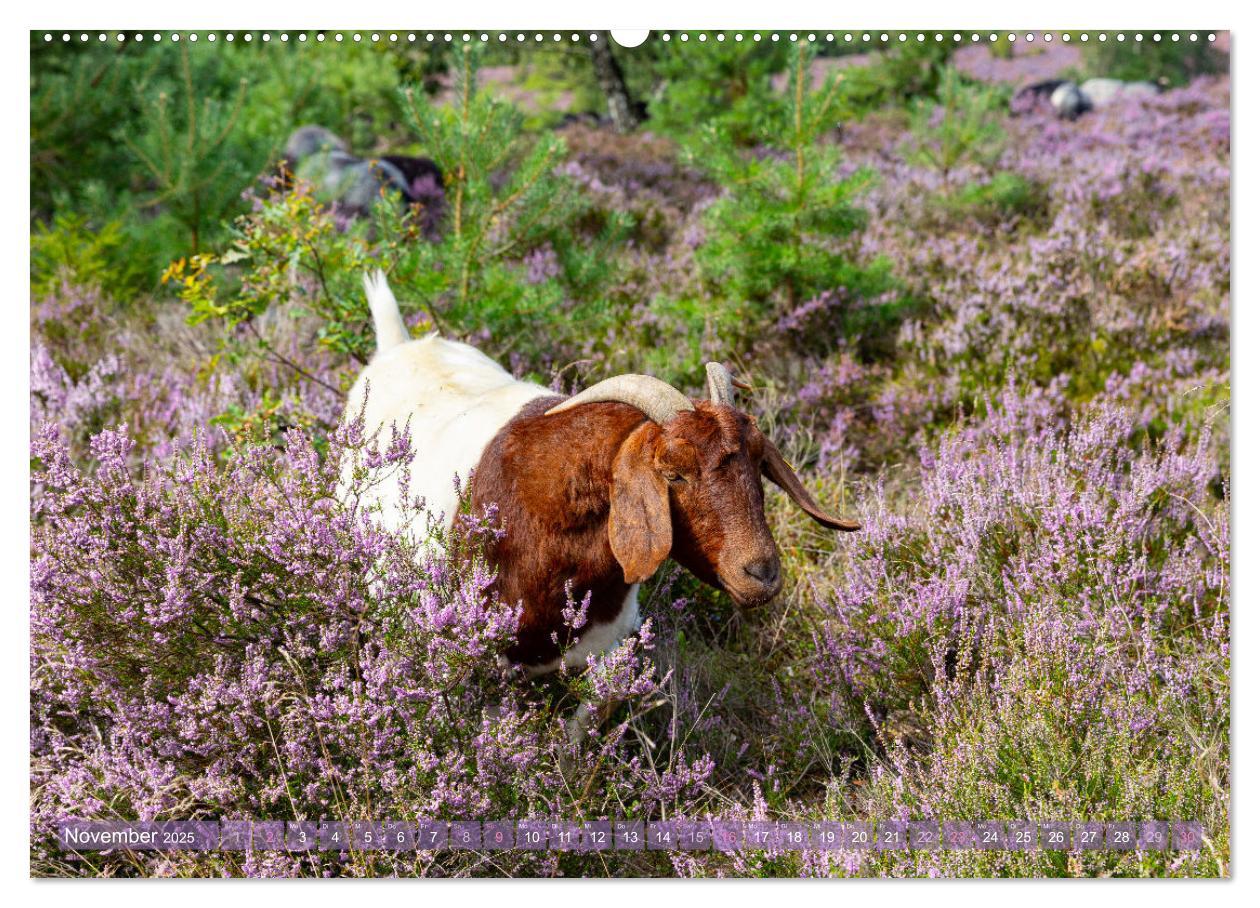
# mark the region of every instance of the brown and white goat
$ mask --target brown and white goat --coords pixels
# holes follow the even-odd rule
[[[468,491],[474,511],[495,504],[505,532],[488,553],[498,572],[497,591],[503,600],[523,607],[516,640],[506,656],[533,674],[586,665],[586,657],[614,646],[639,627],[638,588],[669,557],[704,581],[726,591],[741,607],[762,604],[782,588],[779,554],[764,517],[763,476],[781,487],[815,521],[834,530],[856,530],[857,524],[830,516],[818,506],[774,445],[734,403],[732,379],[722,364],[707,365],[709,400],[693,401],[658,378],[627,374],[603,381],[567,400],[538,385],[517,380],[478,350],[433,334],[411,341],[383,273],[365,279],[379,350],[352,388],[347,414],[364,413],[367,431],[409,424],[414,449],[411,493],[423,496],[430,513],[450,526],[459,505],[453,477],[472,478]],[[570,635],[562,614],[567,588],[577,600],[590,593],[587,621],[573,645],[562,654],[557,643]],[[391,483],[376,491],[383,521],[399,511]]]

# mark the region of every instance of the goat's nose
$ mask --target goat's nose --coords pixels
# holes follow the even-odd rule
[[[772,585],[777,581],[779,572],[779,563],[777,558],[769,557],[751,561],[745,565],[744,572],[766,586]]]

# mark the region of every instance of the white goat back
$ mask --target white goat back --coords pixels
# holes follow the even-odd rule
[[[539,385],[514,379],[502,366],[471,346],[432,334],[422,338],[381,350],[360,375],[350,393],[346,417],[353,418],[363,406],[367,433],[380,429],[380,444],[388,444],[391,423],[401,429],[409,424],[413,453],[411,464],[411,494],[423,497],[429,514],[449,529],[459,506],[453,479],[465,484],[489,442],[528,401],[553,393]],[[399,507],[399,487],[392,477],[378,484],[365,498],[365,504],[380,504],[379,520],[391,529],[416,531],[413,538],[421,542],[425,527],[403,527]],[[344,480],[353,465],[343,465]]]

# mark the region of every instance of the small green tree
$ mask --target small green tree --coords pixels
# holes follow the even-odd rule
[[[694,44],[699,33],[686,33],[693,41],[684,44],[680,39],[684,33],[679,33],[671,43],[657,42],[654,49],[659,55],[652,72],[661,85],[650,103],[652,129],[681,137],[693,135],[700,126],[716,127],[734,144],[745,147],[756,144],[764,131],[765,122],[782,114],[786,99],[773,88],[773,77],[787,69],[791,61],[791,45],[781,42],[744,40],[740,41],[710,42],[702,48]]]
[[[1001,91],[991,86],[968,83],[956,69],[947,67],[941,70],[936,98],[917,98],[911,108],[911,139],[908,145],[908,158],[938,171],[946,182],[960,167],[970,164],[989,170],[995,165],[1005,147],[1007,136],[1000,123],[1004,106]]]
[[[252,180],[263,160],[243,160],[239,149],[230,142],[245,102],[247,83],[242,79],[231,102],[214,97],[199,98],[187,44],[180,46],[180,97],[175,99],[165,86],[156,90],[150,102],[151,116],[139,135],[120,134],[123,143],[139,161],[152,184],[143,205],[167,211],[187,230],[192,253],[199,252],[207,226],[217,225],[238,202],[241,190]]]
[[[500,346],[521,333],[530,334],[557,322],[582,318],[603,307],[599,291],[612,271],[607,249],[626,229],[625,219],[612,215],[599,224],[583,224],[590,207],[571,180],[558,172],[566,151],[562,138],[550,132],[532,135],[524,130],[522,115],[515,107],[479,89],[476,79],[479,49],[466,45],[453,71],[454,102],[441,108],[414,87],[403,90],[405,118],[444,173],[445,202],[440,238],[434,243],[412,245],[395,263],[400,281],[423,301],[445,329],[459,334],[488,328]],[[529,276],[524,259],[540,249],[555,257],[555,265],[544,274]]]
[[[843,241],[864,226],[864,214],[854,203],[855,195],[869,183],[870,174],[862,171],[842,176],[840,148],[819,142],[846,113],[837,75],[816,91],[809,87],[812,50],[804,41],[798,45],[788,87],[787,101],[777,117],[766,121],[758,137],[761,147],[756,153],[741,152],[716,126],[707,130],[701,144],[690,152],[691,161],[707,170],[728,191],[708,211],[706,241],[697,253],[703,272],[715,292],[726,298],[749,302],[764,313],[777,300],[789,308],[822,292],[843,288],[858,295],[885,287],[887,269],[858,264]]]

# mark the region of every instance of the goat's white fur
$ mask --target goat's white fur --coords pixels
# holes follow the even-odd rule
[[[409,426],[412,448],[410,494],[423,498],[431,518],[450,528],[458,507],[455,477],[464,485],[495,434],[530,400],[552,393],[539,385],[516,380],[498,364],[473,347],[432,334],[411,341],[386,277],[379,270],[364,280],[377,338],[377,353],[357,379],[349,395],[347,414],[352,417],[363,411],[367,434],[380,430],[379,444],[388,443],[391,424],[401,430]],[[386,479],[370,490],[364,503],[380,506],[380,522],[394,530],[403,530],[398,483]]]
[[[459,506],[454,477],[464,486],[491,439],[530,400],[553,393],[537,384],[517,380],[493,360],[471,346],[432,334],[412,341],[384,272],[365,275],[364,282],[377,340],[377,353],[355,382],[348,399],[347,418],[353,418],[362,410],[368,435],[380,430],[379,445],[388,442],[391,425],[410,429],[412,447],[410,495],[422,497],[431,518],[449,529]],[[611,623],[590,627],[579,642],[567,652],[565,662],[570,667],[585,667],[587,654],[599,654],[639,628],[637,584],[629,592],[619,615]],[[360,501],[365,507],[379,507],[379,521],[394,531],[418,532],[414,541],[424,542],[424,527],[403,526],[399,484],[390,478],[374,484]],[[356,462],[349,458],[342,467],[343,481],[348,484]],[[531,673],[541,674],[558,668],[558,663],[536,667]]]

